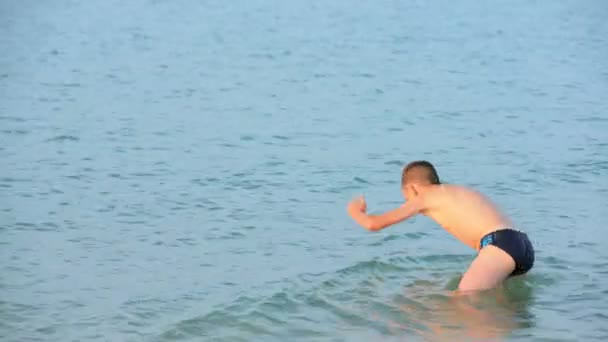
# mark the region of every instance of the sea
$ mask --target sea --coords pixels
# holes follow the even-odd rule
[[[608,2],[602,0],[527,1],[309,0],[174,0],[91,1],[79,0],[20,1],[0,0],[0,341],[608,341],[608,16]],[[536,250],[536,263],[529,274],[510,279],[500,288],[458,298],[450,295],[476,254],[426,217],[417,217],[374,234],[360,227],[345,213],[348,201],[364,194],[371,214],[401,206],[400,176],[404,165],[415,159],[433,162],[443,182],[466,185],[485,193],[529,236]]]

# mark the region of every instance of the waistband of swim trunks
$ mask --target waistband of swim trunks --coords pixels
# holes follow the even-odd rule
[[[514,228],[508,227],[503,227],[505,228],[500,228],[485,235],[480,239],[479,246],[478,250],[480,250],[484,247],[493,243],[495,239],[495,234],[500,231],[504,231],[507,230],[522,233],[521,231]]]

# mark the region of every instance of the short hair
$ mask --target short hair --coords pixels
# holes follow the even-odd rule
[[[433,184],[441,184],[436,170],[434,166],[428,161],[421,160],[419,161],[414,161],[410,163],[403,169],[401,185],[404,186],[409,183],[416,182],[426,183]]]

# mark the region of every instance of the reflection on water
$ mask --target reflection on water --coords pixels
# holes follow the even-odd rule
[[[374,260],[362,262],[336,272],[306,275],[291,285],[267,296],[254,298],[241,297],[230,303],[181,321],[157,337],[159,342],[173,340],[178,336],[189,337],[203,336],[207,338],[231,341],[237,337],[246,340],[255,340],[261,336],[266,340],[305,340],[336,334],[347,341],[394,340],[468,341],[475,340],[498,340],[517,335],[528,336],[531,328],[536,326],[534,317],[529,311],[534,301],[533,290],[542,288],[533,277],[527,276],[509,280],[502,288],[456,296],[454,290],[460,280],[460,276],[450,279],[442,277],[426,280],[406,280],[411,269],[404,264],[390,264]]]
[[[511,279],[500,288],[478,292],[463,294],[457,294],[452,291],[458,283],[460,278],[451,279],[447,287],[452,290],[444,291],[438,291],[436,284],[426,281],[415,282],[404,289],[404,294],[395,297],[395,306],[399,308],[399,315],[394,315],[387,322],[392,335],[414,334],[433,341],[476,340],[500,340],[519,330],[534,327],[533,316],[528,309],[533,300],[533,287],[523,279]]]

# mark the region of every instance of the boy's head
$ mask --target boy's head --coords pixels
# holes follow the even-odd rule
[[[424,190],[428,186],[441,184],[437,173],[433,165],[427,161],[415,161],[410,163],[403,169],[401,185],[403,194],[406,199],[417,196],[419,192]]]

